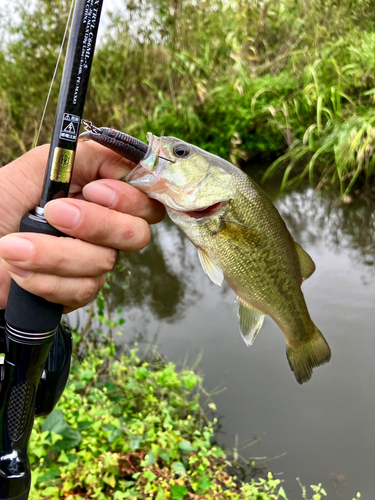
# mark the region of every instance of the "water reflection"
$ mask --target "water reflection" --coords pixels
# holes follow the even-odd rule
[[[190,244],[182,234],[169,220],[164,224],[153,228],[153,237],[147,248],[140,252],[122,254],[119,268],[123,268],[122,272],[118,270],[111,284],[111,297],[113,308],[120,306],[146,308],[158,319],[168,321],[175,321],[181,318],[185,309],[193,305],[201,295],[195,285],[194,278],[196,267],[188,250]],[[128,281],[124,287],[124,279]]]
[[[368,272],[374,275],[375,247],[375,199],[367,199],[359,198],[349,204],[343,204],[334,194],[314,191],[311,187],[303,190],[289,193],[282,198],[276,201],[278,209],[295,239],[302,245],[314,245],[323,240],[326,246],[332,250],[349,252],[354,263],[360,263],[369,267]]]

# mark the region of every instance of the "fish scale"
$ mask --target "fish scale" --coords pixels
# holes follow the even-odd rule
[[[237,295],[258,309],[272,317],[289,337],[287,340],[292,344],[294,337],[293,332],[300,330],[307,335],[315,329],[307,310],[300,286],[301,280],[301,273],[297,256],[292,239],[278,213],[270,203],[265,194],[244,174],[239,170],[240,175],[235,175],[235,182],[239,193],[256,192],[257,196],[248,196],[252,200],[257,199],[255,203],[243,203],[247,198],[245,193],[236,197],[225,215],[226,219],[233,219],[248,225],[256,234],[262,234],[261,242],[255,246],[250,245],[240,248],[229,238],[223,238],[220,231],[211,238],[212,228],[207,220],[207,227],[203,224],[185,230],[190,238],[196,245],[210,253],[225,271],[224,275],[225,279]],[[240,226],[235,226],[242,230],[246,233],[247,229]],[[231,226],[230,222],[225,225]],[[267,214],[266,219],[263,214]]]

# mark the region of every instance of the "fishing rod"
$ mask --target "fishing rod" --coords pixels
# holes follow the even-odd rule
[[[60,324],[63,306],[49,302],[24,290],[12,280],[5,315],[5,325],[0,327],[0,348],[5,355],[0,374],[0,500],[27,500],[30,488],[31,475],[27,449],[35,414],[48,414],[61,394],[66,382],[70,366],[71,336]],[[68,196],[80,126],[89,79],[103,0],[76,0],[69,38],[46,170],[42,195],[39,205],[21,220],[19,232],[33,232],[47,234],[57,237],[65,235],[48,224],[44,216],[44,207],[51,200]]]

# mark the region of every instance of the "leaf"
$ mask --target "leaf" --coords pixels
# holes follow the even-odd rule
[[[92,421],[85,421],[81,422],[78,422],[78,430],[80,431],[85,430],[91,427],[94,422]]]
[[[103,478],[103,482],[107,484],[113,488],[115,488],[116,484],[116,478],[114,474],[105,474]]]
[[[158,477],[149,469],[148,469],[143,473],[143,477],[147,479],[149,481],[147,482],[152,482]]]
[[[95,374],[95,370],[89,369],[91,370],[85,370],[84,372],[80,373],[80,379],[84,380],[84,381],[88,382],[93,378]]]
[[[73,448],[81,442],[81,436],[79,432],[66,424],[66,428],[59,434],[64,438],[59,441],[54,445],[53,450],[57,451],[68,450]]]
[[[146,456],[146,461],[145,459],[146,464],[150,466],[154,465],[156,458],[153,452],[151,450]]]
[[[186,475],[186,471],[185,467],[182,462],[174,462],[172,465],[173,470],[175,471],[177,475],[182,476]]]
[[[161,486],[159,486],[158,489],[157,496],[156,494],[155,500],[167,500],[168,497],[167,496],[165,492]]]
[[[60,477],[60,471],[58,470],[49,470],[42,475],[38,477],[37,478],[37,482],[40,483],[47,483],[59,477]]]
[[[288,500],[288,499],[285,492],[284,488],[282,486],[279,488],[278,495],[286,500]]]
[[[55,410],[47,417],[42,426],[42,431],[52,431],[56,433],[57,434],[61,434],[61,431],[68,425],[65,420],[64,417],[62,410]]]
[[[178,443],[178,447],[181,452],[181,453],[186,454],[190,453],[193,451],[195,451],[195,449],[189,441],[188,441],[185,440]]]
[[[142,436],[138,435],[131,435],[129,444],[132,451],[135,451],[139,446],[142,441]]]
[[[188,491],[184,486],[172,486],[171,489],[171,498],[174,500],[183,500]]]
[[[143,380],[147,377],[149,372],[148,371],[146,367],[142,366],[137,368],[134,375],[137,380]]]
[[[53,451],[57,454],[63,450],[67,450],[72,448],[76,446],[81,440],[81,434],[76,430],[70,427],[68,423],[65,421],[63,413],[61,410],[55,410],[48,416],[42,426],[42,430],[52,432],[62,437],[63,438],[56,442],[52,448]]]
[[[116,440],[119,436],[123,434],[123,432],[122,428],[117,428],[108,438],[109,443],[111,443]],[[139,443],[138,445],[135,447],[138,447]],[[133,448],[132,451],[134,451]]]
[[[57,461],[60,463],[68,463],[69,461],[69,459],[65,452],[66,451],[62,451],[60,454],[60,455]]]
[[[165,451],[167,452],[163,452],[159,453],[159,457],[164,461],[167,463],[169,463],[170,459],[170,455],[169,452]]]
[[[197,493],[199,494],[203,494],[207,488],[211,487],[214,484],[206,477],[202,477],[199,482],[198,485]]]

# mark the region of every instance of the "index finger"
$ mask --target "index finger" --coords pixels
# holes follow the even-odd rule
[[[121,181],[113,179],[104,179],[90,183],[83,188],[83,194],[86,200],[122,213],[144,218],[150,224],[154,224],[159,222],[165,217],[165,208],[157,201],[150,198],[139,190]]]

